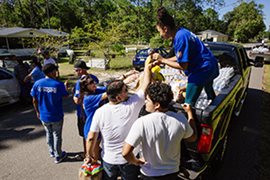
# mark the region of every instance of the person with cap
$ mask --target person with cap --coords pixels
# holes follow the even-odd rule
[[[188,81],[186,90],[186,94],[185,103],[194,106],[203,88],[204,88],[207,94],[208,99],[213,100],[216,96],[213,87],[213,81],[219,74],[218,62],[211,52],[196,35],[191,32],[185,28],[181,27],[177,30],[174,22],[174,18],[170,15],[164,7],[159,7],[157,14],[157,22],[156,27],[160,34],[164,39],[171,39],[173,42],[174,53],[176,57],[176,61],[164,58],[158,53],[153,54],[153,58],[157,64],[165,64],[171,67],[183,70],[188,77]]]
[[[86,120],[86,115],[83,108],[82,109],[83,99],[84,95],[80,95],[80,80],[82,76],[89,76],[93,79],[95,83],[99,83],[99,79],[94,75],[92,74],[88,74],[87,70],[91,69],[85,65],[87,64],[83,61],[78,61],[78,62],[74,64],[74,70],[79,78],[76,83],[74,88],[75,92],[74,93],[73,100],[76,105],[77,122],[78,130],[80,136],[83,137],[83,148],[84,152],[83,156],[79,155],[77,155],[77,158],[79,158],[83,159],[84,155],[85,157],[86,148],[84,134],[84,128]]]
[[[43,66],[42,70],[46,76],[46,77],[35,82],[33,86],[31,91],[31,95],[33,98],[33,105],[36,112],[37,117],[41,122],[45,128],[46,134],[47,143],[49,147],[49,152],[51,157],[55,159],[55,164],[59,163],[65,159],[67,155],[65,151],[62,151],[62,134],[63,120],[64,116],[62,104],[62,98],[68,96],[67,87],[66,88],[67,82],[64,83],[56,80],[57,66],[49,63]]]

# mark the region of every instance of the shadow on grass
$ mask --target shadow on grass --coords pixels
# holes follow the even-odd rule
[[[68,63],[69,61],[69,57],[61,57],[58,59],[58,63]]]

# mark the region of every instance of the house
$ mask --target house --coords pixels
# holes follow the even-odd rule
[[[220,42],[224,42],[228,41],[228,35],[226,35],[222,33],[212,30],[204,30],[206,31],[202,31],[197,34],[198,37],[203,41],[207,41]]]

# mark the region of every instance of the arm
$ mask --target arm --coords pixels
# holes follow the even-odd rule
[[[80,105],[82,102],[82,98],[81,97],[77,97],[73,96],[73,100],[75,104]]]
[[[177,69],[186,70],[188,66],[188,65],[187,61],[186,63],[178,63],[176,57],[177,56],[172,57],[167,59],[168,58],[163,58],[160,54],[156,53],[153,54],[153,59],[154,59],[157,61],[154,63],[159,64],[165,64],[173,68]]]
[[[146,64],[144,68],[144,72],[143,81],[141,87],[141,89],[145,92],[146,89],[150,83],[151,79],[151,68],[153,67],[153,63],[149,63],[151,64]]]
[[[186,112],[188,116],[188,121],[190,125],[193,130],[193,134],[189,137],[190,138],[184,139],[189,142],[193,142],[196,141],[197,137],[197,131],[195,121],[193,115],[193,113],[190,105],[184,104],[183,107]]]
[[[122,75],[118,78],[116,79],[123,80],[132,75],[136,73],[137,73],[139,72],[135,70],[131,70],[127,72]]]
[[[98,145],[97,140],[98,136],[98,132],[94,132],[90,131],[87,138],[86,143],[86,156],[84,160],[85,163],[90,163],[94,161],[94,162],[98,160],[98,154],[96,154],[94,150]]]
[[[27,82],[28,82],[31,77],[31,75],[29,73],[24,79],[25,84]]]
[[[103,100],[107,99],[108,95],[107,97],[107,93],[103,93],[101,99],[102,100]]]
[[[38,107],[38,100],[37,99],[33,97],[33,100],[32,100],[35,111],[38,119],[40,119],[40,113]]]
[[[81,92],[80,89],[80,85],[79,81],[77,81],[74,87],[74,91],[73,100],[75,104],[80,105],[83,103],[84,92]]]
[[[64,83],[66,91],[68,91],[68,87],[69,83],[67,79]]]
[[[146,162],[142,159],[140,159],[136,158],[132,151],[133,151],[134,147],[129,144],[125,142],[125,143],[122,150],[122,156],[130,163],[138,166],[140,165],[142,165]]]
[[[64,89],[65,93],[64,93],[63,97],[66,98],[69,96],[68,89],[68,81],[67,79],[64,83]]]
[[[177,60],[176,56],[174,56],[166,59],[169,61],[176,62]]]

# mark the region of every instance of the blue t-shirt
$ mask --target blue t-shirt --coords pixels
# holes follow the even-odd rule
[[[219,73],[218,64],[216,59],[212,54],[210,51],[196,35],[184,28],[180,28],[177,32],[174,39],[174,44],[175,54],[177,58],[177,62],[180,63],[188,63],[188,67],[185,71],[185,72],[188,77],[188,82],[190,83],[194,83],[199,85],[203,85],[210,82],[215,78],[217,77]]]
[[[75,97],[79,98],[80,96],[80,80],[77,80],[76,85],[75,83],[75,88],[74,97]],[[83,113],[83,111],[81,107],[81,105],[76,105],[77,115],[78,118],[81,118],[81,113]],[[88,75],[96,82],[94,83],[99,83],[99,79],[94,75],[90,74]]]
[[[34,83],[34,84],[31,90],[31,96],[37,99],[38,101],[38,106],[40,114],[40,120],[44,122],[56,122],[62,120],[63,120],[64,113],[63,115],[62,101],[62,97],[68,95],[68,92],[66,91],[64,83],[51,78],[43,78]]]
[[[39,80],[40,79],[45,78],[45,73],[44,75],[43,70],[42,72],[40,68],[36,66],[31,72],[32,73],[30,73],[34,81],[35,82]]]
[[[84,135],[85,139],[87,138],[90,128],[92,121],[92,119],[96,110],[97,110],[100,105],[100,103],[102,100],[102,95],[105,91],[106,93],[106,87],[98,87],[96,90],[95,94],[87,95],[84,97],[83,104],[86,115],[86,122],[84,128]]]

